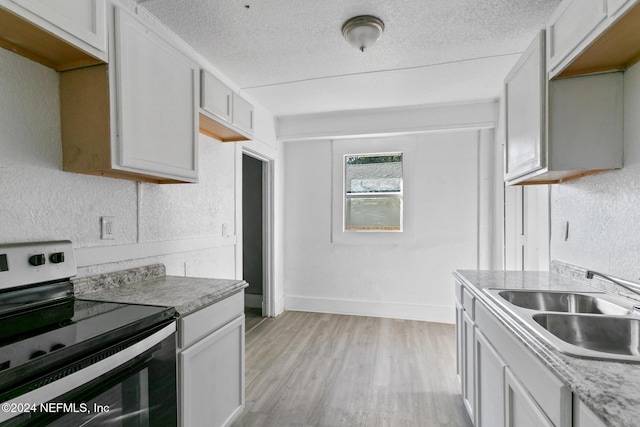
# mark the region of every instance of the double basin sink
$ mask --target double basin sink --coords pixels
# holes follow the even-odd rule
[[[581,357],[632,362],[640,362],[640,315],[634,314],[633,301],[602,292],[580,292],[521,290],[485,289],[490,297],[502,307],[525,323],[544,340],[563,353]]]

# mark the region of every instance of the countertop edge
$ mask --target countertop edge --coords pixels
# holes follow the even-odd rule
[[[225,279],[173,276],[164,275],[164,266],[153,265],[145,267],[100,275],[77,280],[81,291],[76,293],[76,297],[83,299],[112,302],[170,307],[175,308],[175,318],[182,318],[203,308],[221,301],[242,291],[250,285],[242,279]],[[155,274],[145,274],[152,270]],[[140,281],[134,279],[143,277]],[[141,276],[140,272],[146,273]]]

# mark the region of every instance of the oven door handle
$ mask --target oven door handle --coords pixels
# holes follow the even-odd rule
[[[39,405],[46,403],[115,369],[147,351],[171,335],[176,332],[176,323],[172,322],[164,328],[123,350],[98,362],[49,384],[2,403],[0,413],[0,423],[22,414],[24,412],[10,411],[14,408],[21,409],[27,406],[31,408],[35,406],[35,410],[39,410]]]

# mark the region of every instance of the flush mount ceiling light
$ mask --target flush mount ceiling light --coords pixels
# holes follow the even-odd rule
[[[384,24],[382,20],[376,17],[368,15],[364,15],[351,18],[343,24],[342,32],[346,40],[353,46],[363,52],[366,49],[370,48],[380,37],[384,30]]]

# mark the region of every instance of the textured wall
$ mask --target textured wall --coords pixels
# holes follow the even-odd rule
[[[551,243],[551,258],[587,268],[597,270],[636,282],[640,276],[640,94],[640,66],[636,65],[627,71],[624,78],[624,167],[620,170],[607,172],[566,183],[552,186],[551,199],[552,230]],[[569,221],[569,239],[565,242],[562,235],[562,221]]]
[[[222,224],[228,224],[230,235],[235,231],[235,165],[236,149],[234,144],[223,144],[201,135],[199,151],[200,169],[200,183],[169,185],[139,184],[130,181],[62,172],[58,85],[58,77],[55,72],[0,48],[0,242],[70,239],[76,248],[217,237],[222,236]],[[135,259],[111,264],[88,266],[80,270],[80,274],[91,274],[159,262],[166,263],[168,274],[234,278],[235,260],[235,245],[151,257],[141,251]],[[115,216],[116,240],[100,240],[100,216]]]
[[[405,196],[415,198],[405,204],[405,214],[414,216],[415,238],[395,244],[331,244],[332,216],[332,142],[327,140],[285,143],[286,194],[285,215],[287,226],[285,234],[285,289],[287,309],[293,309],[395,317],[448,322],[453,322],[454,283],[451,273],[454,269],[475,269],[478,264],[478,163],[478,132],[467,131],[454,133],[421,135],[416,137],[414,175],[403,177],[407,192]],[[351,140],[341,140],[341,144],[349,145]]]

